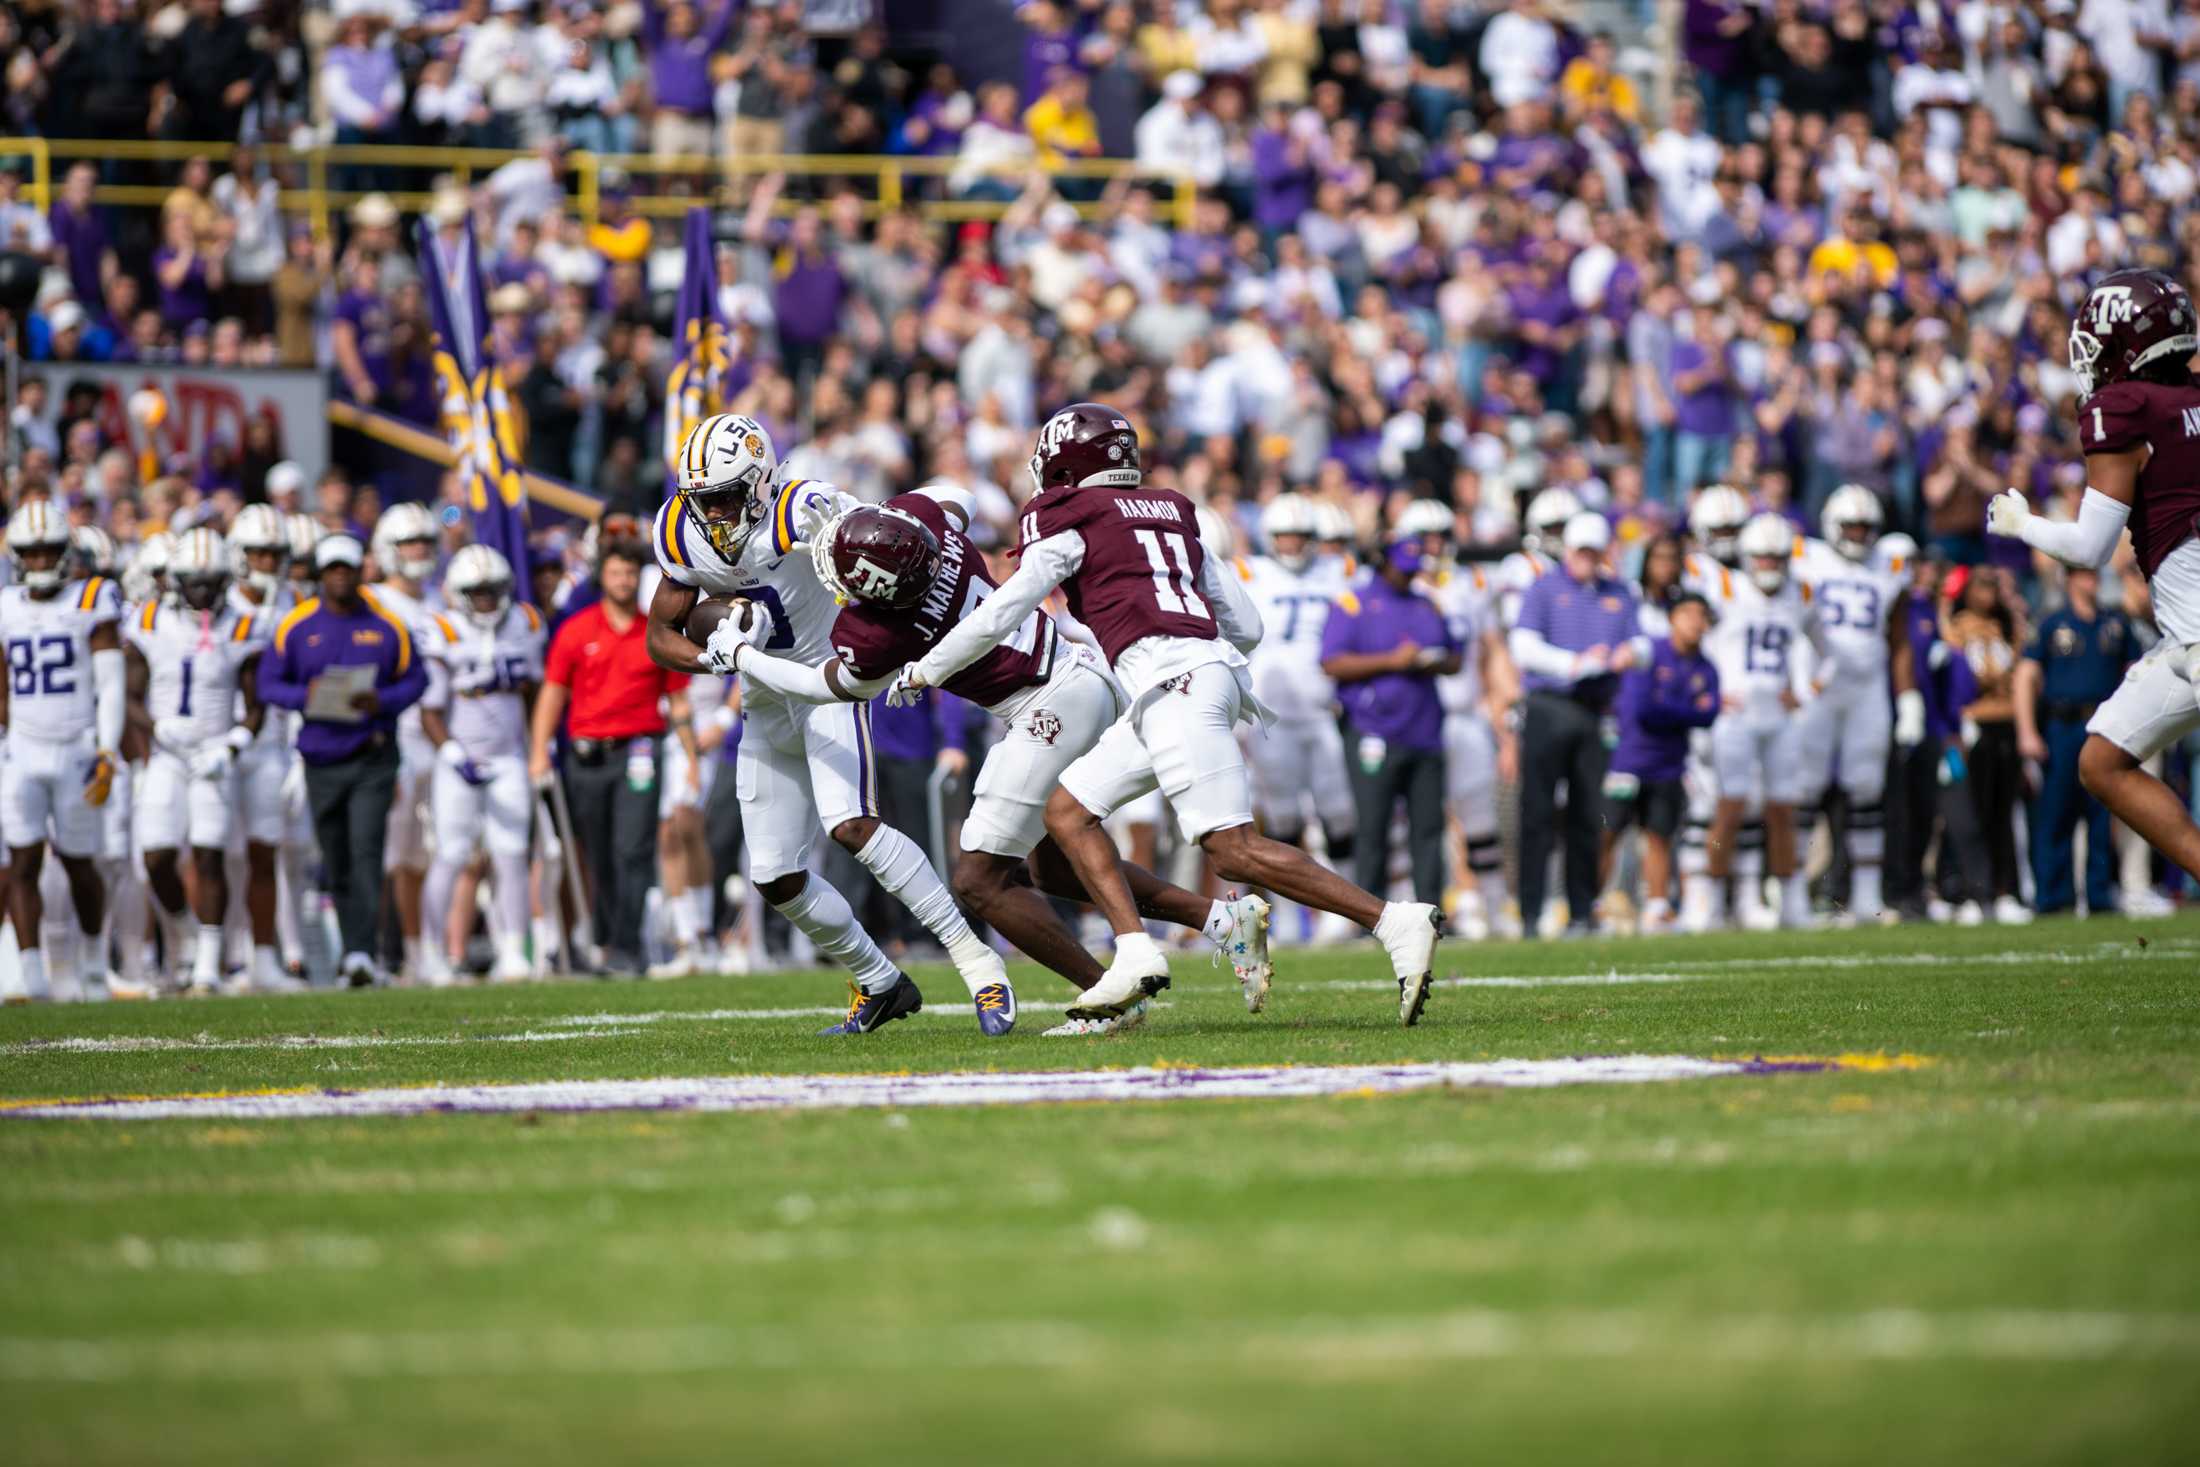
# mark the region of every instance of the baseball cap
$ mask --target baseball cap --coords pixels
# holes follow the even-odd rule
[[[267,470],[264,481],[266,491],[270,496],[302,492],[306,484],[304,472],[294,461],[284,460],[276,463]]]
[[[85,324],[86,314],[81,305],[73,300],[65,300],[47,310],[47,320],[51,332],[56,335],[80,328]]]
[[[1563,546],[1566,551],[1583,550],[1603,551],[1609,548],[1611,541],[1610,526],[1603,516],[1593,511],[1582,511],[1567,519],[1563,533]]]
[[[322,539],[315,545],[314,564],[316,571],[324,570],[334,565],[345,565],[356,569],[364,567],[364,548],[356,537],[346,534],[333,534]]]

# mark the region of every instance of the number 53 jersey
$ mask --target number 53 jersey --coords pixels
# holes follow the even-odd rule
[[[121,619],[120,593],[113,580],[95,577],[63,586],[54,596],[39,600],[21,585],[0,588],[0,636],[4,636],[9,682],[9,733],[60,743],[89,742],[95,723],[95,693],[89,640],[96,627]]]

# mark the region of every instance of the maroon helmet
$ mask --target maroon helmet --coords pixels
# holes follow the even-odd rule
[[[941,567],[942,549],[933,531],[913,516],[897,509],[864,507],[849,512],[828,523],[812,542],[812,556],[821,582],[842,602],[853,600],[896,608],[916,606],[933,585]]]
[[[2069,366],[2078,379],[2081,400],[2108,385],[2135,377],[2146,367],[2164,361],[2180,367],[2200,349],[2194,307],[2185,289],[2171,275],[2156,269],[2129,269],[2112,272],[2091,289],[2073,321],[2069,338]]]
[[[1029,466],[1037,491],[1100,486],[1135,487],[1141,482],[1138,436],[1128,420],[1122,413],[1100,404],[1087,402],[1070,405],[1053,414],[1041,428]]]

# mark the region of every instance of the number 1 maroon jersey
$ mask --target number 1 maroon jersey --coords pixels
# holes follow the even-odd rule
[[[1043,492],[1028,504],[1021,521],[1023,547],[1066,531],[1077,530],[1085,544],[1082,566],[1064,587],[1070,613],[1092,631],[1112,666],[1133,643],[1155,637],[1209,640],[1219,637],[1219,627],[1196,587],[1204,556],[1192,503],[1175,491],[1145,485],[1133,488],[1091,487]]]
[[[2081,446],[2086,454],[2126,452],[2144,445],[2152,449],[2139,472],[2129,523],[2140,568],[2150,579],[2170,553],[2196,533],[2196,520],[2200,520],[2200,377],[2173,385],[2133,379],[2111,383],[2085,401],[2079,410]]]
[[[917,605],[900,609],[851,600],[840,610],[832,631],[832,644],[855,677],[868,681],[891,675],[920,658],[997,588],[977,547],[950,519],[937,499],[914,492],[887,501],[883,507],[908,514],[929,528],[941,547],[940,570],[931,588]],[[1051,617],[1039,609],[1008,638],[945,682],[944,690],[988,708],[1050,678],[1058,634]]]

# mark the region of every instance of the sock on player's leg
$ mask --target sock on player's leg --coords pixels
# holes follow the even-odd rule
[[[220,925],[201,924],[195,935],[192,980],[194,986],[207,986],[217,984],[221,979],[224,932]]]
[[[497,937],[500,944],[525,944],[530,922],[529,907],[528,859],[524,854],[492,856],[493,901],[497,924]]]
[[[1003,981],[1006,968],[997,954],[976,936],[954,903],[953,897],[914,842],[899,831],[881,824],[856,857],[885,890],[902,902],[943,945],[973,995],[985,986]]]
[[[420,941],[422,965],[415,965],[415,971],[423,977],[440,975],[450,967],[447,958],[450,911],[455,887],[461,869],[458,860],[439,855],[429,868],[422,887],[421,912],[423,937]],[[413,957],[414,941],[408,940],[408,961]]]
[[[808,877],[801,892],[785,903],[772,905],[808,938],[817,950],[849,970],[865,993],[882,993],[894,986],[900,972],[857,923],[851,907],[837,890],[815,876]]]
[[[1884,913],[1883,870],[1885,843],[1885,812],[1883,804],[1875,802],[1867,805],[1859,804],[1851,811],[1850,846],[1853,869],[1850,904],[1850,913],[1859,920],[1876,922]]]
[[[1807,927],[1810,921],[1811,907],[1808,877],[1798,870],[1782,879],[1782,924],[1791,928]]]

